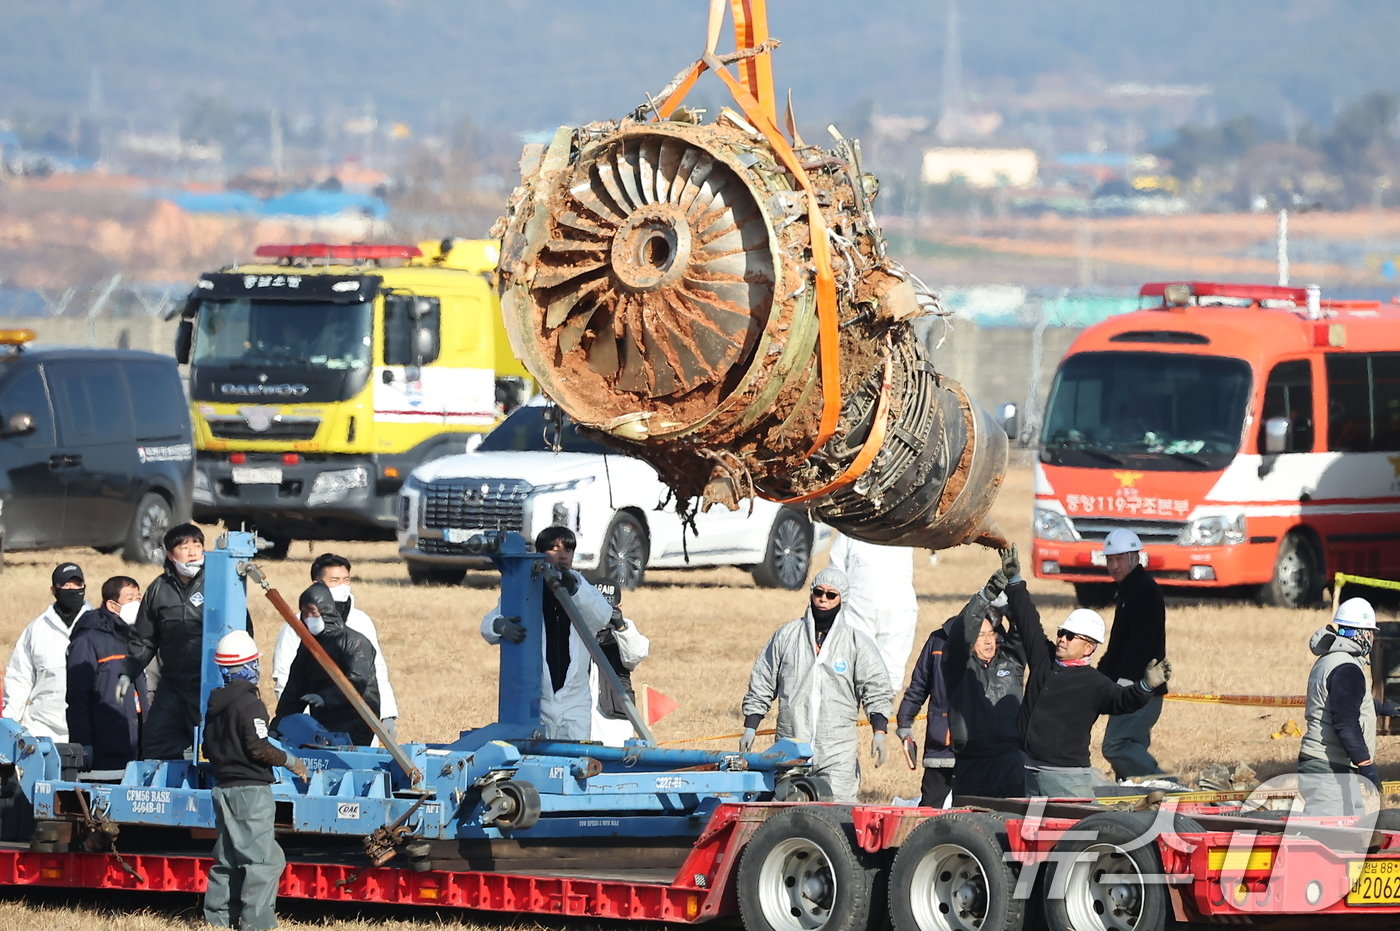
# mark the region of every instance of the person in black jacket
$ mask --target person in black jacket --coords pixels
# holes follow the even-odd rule
[[[103,582],[101,606],[80,616],[73,626],[67,658],[67,719],[70,742],[84,745],[91,769],[123,769],[128,761],[139,758],[141,716],[150,699],[144,674],[140,675],[121,701],[116,700],[117,681],[125,670],[133,624],[140,607],[140,586],[133,578],[118,575]]]
[[[285,766],[304,782],[308,773],[303,762],[268,742],[267,711],[258,694],[259,654],[250,634],[237,630],[220,639],[214,655],[225,685],[210,693],[204,731],[203,751],[213,768],[215,783],[212,794],[217,834],[204,902],[204,916],[210,925],[253,931],[276,928],[275,897],[286,859],[274,836],[275,805],[270,787],[276,780],[272,767]]]
[[[347,677],[377,718],[380,710],[375,663],[376,653],[368,638],[346,626],[328,587],[318,581],[308,587],[298,599],[302,618],[330,658]],[[363,719],[309,650],[299,650],[289,671],[286,685],[277,704],[277,718],[298,713],[308,705],[311,716],[328,731],[348,733],[356,746],[368,746],[374,736],[372,728]]]
[[[145,758],[161,760],[179,759],[190,751],[200,716],[199,708],[203,642],[204,535],[197,526],[186,523],[169,529],[163,539],[167,557],[162,575],[149,583],[136,618],[125,672],[118,680],[116,700],[123,703],[132,684],[156,655],[161,659],[161,678],[145,722],[142,747]],[[252,635],[251,618],[246,631]]]
[[[951,628],[960,620],[951,617],[945,624],[931,633],[920,651],[897,713],[896,737],[902,742],[912,740],[914,723],[921,709],[926,709],[920,804],[925,807],[943,807],[953,791],[954,753],[950,734],[948,692],[944,672],[944,657]]]
[[[1083,608],[1074,610],[1059,627],[1054,643],[1045,638],[1039,614],[1027,591],[1014,546],[1001,551],[1011,621],[1025,647],[1030,672],[1018,720],[1023,749],[1026,756],[1026,788],[1028,795],[1068,798],[1094,797],[1094,779],[1090,765],[1089,743],[1093,725],[1101,714],[1123,714],[1141,708],[1170,675],[1170,666],[1164,658],[1150,661],[1137,682],[1123,687],[1087,663],[1091,654],[1105,638],[1105,625],[1098,613]]]
[[[1165,604],[1160,587],[1141,564],[1141,540],[1131,531],[1119,528],[1110,532],[1105,539],[1104,550],[1108,572],[1117,584],[1114,620],[1105,651],[1098,665],[1099,670],[1122,685],[1134,682],[1149,661],[1166,655]],[[1107,724],[1101,749],[1118,779],[1160,776],[1163,770],[1150,752],[1151,732],[1162,711],[1164,690],[1157,690],[1140,710],[1111,718]]]
[[[950,626],[944,660],[950,716],[949,721],[955,761],[953,784],[955,798],[971,796],[1012,798],[1025,795],[1025,775],[1018,720],[1022,702],[1025,656],[1018,633],[1003,629],[1004,616],[996,602],[1006,603],[1002,596],[1007,577],[1001,572],[994,573],[983,590],[973,596]]]

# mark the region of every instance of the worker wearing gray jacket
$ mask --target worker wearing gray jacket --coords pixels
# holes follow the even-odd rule
[[[886,757],[886,732],[894,694],[879,648],[867,635],[854,629],[841,618],[841,602],[849,587],[845,574],[830,567],[817,574],[812,583],[810,607],[804,616],[779,627],[755,663],[742,707],[746,727],[739,747],[743,753],[752,749],[758,726],[776,698],[779,703],[776,736],[813,745],[812,772],[829,780],[834,801],[855,802],[859,785],[857,713],[863,705],[873,731],[872,750],[878,767]]]

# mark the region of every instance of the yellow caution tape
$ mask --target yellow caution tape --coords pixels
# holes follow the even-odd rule
[[[1334,591],[1339,591],[1345,584],[1354,583],[1374,588],[1400,591],[1400,581],[1396,581],[1357,576],[1338,572],[1333,579]]]
[[[1303,707],[1306,699],[1302,696],[1277,696],[1210,694],[1184,694],[1170,693],[1164,696],[1167,700],[1191,703],[1207,703],[1267,707]]]

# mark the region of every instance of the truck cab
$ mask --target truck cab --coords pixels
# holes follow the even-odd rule
[[[258,247],[258,261],[203,275],[184,306],[175,353],[187,363],[197,456],[194,501],[195,519],[255,527],[279,553],[294,539],[385,540],[394,538],[394,502],[403,479],[421,462],[466,450],[473,435],[486,432],[533,392],[533,382],[508,347],[493,282],[497,251],[493,241],[448,240],[417,245],[275,245]]]

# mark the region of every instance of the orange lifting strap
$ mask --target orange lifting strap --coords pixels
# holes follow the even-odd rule
[[[762,133],[780,161],[805,193],[816,277],[817,310],[819,321],[819,370],[821,375],[823,404],[818,433],[807,453],[808,457],[826,443],[836,430],[841,407],[840,384],[839,327],[836,293],[826,228],[813,188],[786,136],[778,128],[769,49],[763,46],[768,40],[765,0],[730,0],[737,50],[754,52],[739,61],[740,77],[734,78],[715,55],[724,13],[725,0],[711,0],[705,53],[657,109],[659,119],[669,118],[705,70],[711,70],[724,82],[747,119]]]

